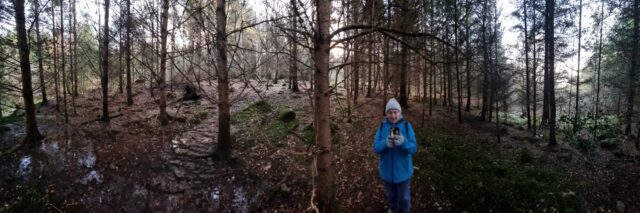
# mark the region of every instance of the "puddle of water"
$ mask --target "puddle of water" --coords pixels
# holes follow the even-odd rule
[[[233,193],[233,208],[235,212],[240,212],[244,213],[249,211],[248,203],[246,197],[246,193],[242,186],[237,188],[234,188]]]
[[[216,187],[208,194],[210,194],[210,198],[215,202],[219,200],[220,198],[220,189],[217,187]]]
[[[27,156],[29,155],[22,157],[20,160],[17,171],[16,170],[16,175],[20,177],[23,177],[31,173],[31,166],[32,160],[31,156]]]
[[[0,144],[4,146],[13,145],[14,142],[19,138],[23,137],[25,134],[25,129],[15,124],[5,124],[4,126],[0,128],[7,128],[5,132],[0,133]]]
[[[181,141],[183,140],[177,137],[174,137],[176,138],[172,140],[172,148],[178,148],[178,145],[184,142]]]
[[[14,124],[8,123],[10,124],[6,124],[3,126],[9,129],[5,132],[8,133],[9,133],[17,131],[17,129],[20,127]]]
[[[92,143],[91,142],[88,142],[84,143],[78,143],[74,144],[81,147],[77,150],[77,162],[80,167],[93,168],[95,164],[97,159],[95,154],[94,153],[94,148]],[[75,157],[76,153],[74,153]]]
[[[84,177],[81,182],[84,184],[87,184],[91,182],[91,181],[95,181],[97,183],[95,184],[100,184],[102,181],[102,177],[97,171],[93,170],[89,173],[89,174]]]
[[[60,147],[60,143],[57,141],[53,141],[51,142],[43,142],[41,146],[40,145],[40,150],[47,156],[45,160],[46,161],[45,163],[51,171],[59,171],[63,169],[65,165],[66,156],[64,152],[62,151]]]
[[[88,152],[83,154],[78,158],[78,162],[80,166],[84,166],[88,168],[93,168],[93,167],[95,164],[96,160],[96,156],[91,152]]]

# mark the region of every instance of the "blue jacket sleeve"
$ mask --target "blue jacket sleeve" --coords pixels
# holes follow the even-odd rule
[[[408,128],[406,132],[407,134],[405,139],[405,143],[402,144],[402,149],[408,152],[410,154],[414,156],[417,150],[417,143],[415,133],[413,129],[411,124],[408,124],[407,127]]]
[[[378,128],[374,138],[374,152],[379,155],[382,154],[388,149],[386,145],[386,137],[383,136],[381,131],[379,131],[383,128]],[[382,123],[381,125],[383,125]]]

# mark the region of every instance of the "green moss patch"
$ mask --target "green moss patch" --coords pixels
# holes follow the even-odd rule
[[[235,124],[247,122],[249,120],[261,114],[264,114],[272,111],[272,106],[266,102],[264,101],[258,101],[239,112],[233,115],[231,121]]]
[[[297,119],[292,120],[288,122],[281,121],[279,118],[278,120],[274,120],[272,121],[264,127],[264,129],[268,137],[271,142],[279,142],[285,139],[289,132],[293,130],[297,127],[299,123]]]
[[[502,156],[494,151],[498,148],[488,144],[467,143],[458,138],[452,136],[435,133],[428,134],[420,131],[418,137],[422,147],[429,144],[429,151],[433,156],[429,156],[424,152],[419,152],[415,157],[415,165],[420,168],[427,168],[418,170],[415,175],[420,179],[429,177],[433,182],[436,191],[442,192],[442,196],[451,202],[450,209],[454,212],[472,211],[476,212],[514,212],[543,211],[546,207],[547,211],[573,212],[580,211],[579,195],[572,190],[567,182],[564,174],[547,166],[535,163],[533,158],[528,150],[524,150],[511,156]],[[424,188],[417,190],[424,191],[430,191]],[[423,186],[416,186],[419,188],[428,186]]]
[[[11,114],[11,115],[4,117],[0,117],[0,125],[3,125],[13,123],[23,122],[24,120],[24,115],[15,114]]]

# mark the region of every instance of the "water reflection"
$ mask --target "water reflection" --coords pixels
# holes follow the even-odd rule
[[[218,201],[220,197],[220,189],[218,187],[214,187],[214,188],[210,193],[210,197],[214,203],[215,202]]]
[[[96,157],[93,152],[89,151],[87,152],[83,152],[78,155],[80,155],[78,159],[78,164],[87,168],[93,168],[95,164],[96,160]]]
[[[27,156],[29,155],[22,157],[19,162],[18,168],[16,172],[16,175],[19,177],[24,177],[29,174],[30,174],[32,170],[31,168],[32,160],[31,156]]]
[[[233,189],[233,208],[235,212],[248,212],[249,208],[248,203],[246,197],[246,193],[243,187],[238,187]]]
[[[83,178],[81,182],[84,184],[87,184],[93,182],[91,181],[95,181],[96,184],[100,184],[102,181],[102,177],[97,171],[93,170]]]

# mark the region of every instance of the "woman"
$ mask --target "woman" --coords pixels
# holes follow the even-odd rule
[[[413,171],[412,157],[417,152],[417,145],[414,131],[411,125],[402,118],[402,113],[400,104],[393,98],[387,102],[385,109],[386,116],[378,128],[375,135],[374,150],[380,159],[379,169],[379,173],[384,184],[385,192],[390,212],[410,212],[410,181]]]

